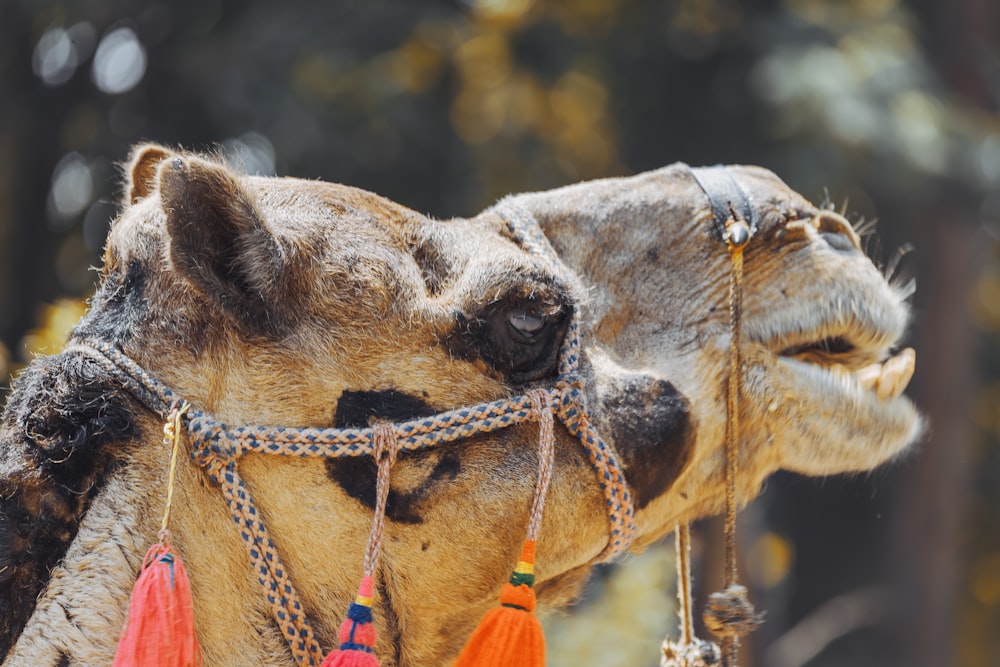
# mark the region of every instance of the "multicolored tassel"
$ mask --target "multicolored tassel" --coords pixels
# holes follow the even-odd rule
[[[374,654],[374,648],[377,638],[377,633],[373,624],[372,608],[373,598],[373,577],[365,575],[362,579],[355,601],[349,606],[346,618],[339,630],[340,646],[326,657],[320,667],[378,667],[378,661]]]
[[[453,667],[542,667],[545,663],[545,641],[541,625],[534,613],[536,606],[536,597],[533,589],[534,573],[535,541],[527,540],[522,549],[521,556],[508,582],[504,585],[500,595],[500,606],[489,611],[474,632]]]

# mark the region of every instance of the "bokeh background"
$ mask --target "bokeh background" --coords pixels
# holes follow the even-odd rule
[[[635,173],[681,159],[692,164],[742,162],[766,165],[813,201],[831,203],[877,233],[867,236],[869,253],[900,283],[916,278],[911,344],[918,348],[918,371],[910,391],[930,418],[929,435],[904,460],[870,474],[817,480],[779,474],[742,516],[739,535],[744,578],[769,617],[741,654],[743,667],[998,667],[1000,660],[1000,7],[994,0],[457,0],[328,0],[292,3],[275,0],[0,0],[0,337],[5,378],[35,354],[56,350],[91,292],[104,238],[120,197],[119,163],[140,139],[219,152],[248,172],[320,178],[368,188],[434,216],[473,214],[508,192],[543,189],[594,177]],[[671,551],[664,546],[600,571],[581,603],[550,623],[550,664],[650,667],[658,663],[658,638],[675,626]],[[721,526],[711,519],[695,527],[699,596],[718,583]]]

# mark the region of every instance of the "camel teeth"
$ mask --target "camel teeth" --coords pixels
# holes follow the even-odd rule
[[[906,388],[915,371],[915,351],[911,348],[906,348],[882,364],[873,364],[856,371],[855,376],[859,385],[866,390],[873,391],[879,400],[888,401],[899,397]]]
[[[915,351],[911,348],[906,348],[883,364],[883,368],[876,392],[880,400],[889,400],[897,398],[904,391],[913,375],[915,368]]]
[[[855,375],[861,387],[866,390],[877,390],[880,382],[880,378],[882,374],[882,364],[872,364],[857,371]]]
[[[911,348],[906,348],[882,364],[873,364],[856,371],[854,375],[860,387],[865,390],[873,391],[880,401],[888,401],[899,397],[906,388],[913,375],[915,368],[915,351]]]

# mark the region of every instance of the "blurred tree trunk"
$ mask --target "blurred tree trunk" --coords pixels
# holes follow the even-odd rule
[[[918,276],[918,305],[923,323],[918,349],[926,351],[923,365],[918,360],[917,401],[928,410],[930,433],[905,475],[896,500],[896,516],[903,518],[893,540],[894,598],[896,611],[892,620],[899,665],[909,667],[949,667],[957,664],[956,628],[954,622],[964,560],[962,517],[966,515],[974,468],[973,436],[969,417],[978,386],[977,357],[978,337],[967,309],[968,295],[985,258],[976,235],[977,221],[970,222],[960,211],[976,210],[978,202],[968,202],[969,190],[954,186],[942,199],[947,205],[918,220],[920,269]],[[1000,11],[992,0],[913,0],[912,5],[922,16],[929,56],[946,86],[975,107],[994,110],[999,106],[987,79],[990,52],[1000,39]]]
[[[56,282],[52,268],[53,238],[47,223],[45,206],[53,167],[61,156],[60,133],[66,111],[73,98],[69,85],[57,90],[46,89],[32,72],[33,35],[23,28],[31,23],[22,8],[12,3],[0,14],[0,39],[10,46],[0,67],[5,87],[0,104],[0,158],[4,163],[0,170],[3,185],[0,189],[0,302],[0,341],[8,347],[14,358],[21,356],[17,345],[26,331],[36,322],[38,304],[52,299],[57,293]]]
[[[891,623],[897,646],[894,654],[900,667],[951,667],[956,665],[955,626],[957,592],[961,582],[963,523],[972,475],[973,440],[968,415],[977,390],[977,334],[969,318],[967,296],[981,264],[975,231],[966,221],[957,219],[954,211],[933,213],[919,224],[923,232],[919,245],[925,259],[917,281],[924,298],[918,306],[923,323],[916,349],[928,352],[918,359],[918,403],[928,411],[929,435],[919,446],[919,453],[908,466],[897,495],[894,516],[899,517],[892,544],[893,598],[895,610]]]

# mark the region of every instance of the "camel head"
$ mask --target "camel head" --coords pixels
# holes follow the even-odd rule
[[[554,386],[565,337],[578,334],[582,400],[592,424],[620,462],[634,506],[635,548],[659,540],[681,522],[721,510],[730,339],[730,256],[715,224],[712,203],[687,165],[512,197],[470,219],[434,220],[366,191],[317,181],[243,176],[207,157],[147,145],[137,148],[127,169],[126,202],[108,237],[100,285],[70,344],[98,341],[116,348],[197,409],[228,425],[359,428],[422,417]],[[0,560],[0,650],[10,664],[110,664],[141,557],[159,529],[170,452],[162,445],[162,420],[95,362],[71,351],[35,362],[18,381],[4,415],[0,475]],[[732,166],[727,172],[754,210],[754,233],[745,249],[738,495],[750,501],[768,475],[782,468],[815,476],[872,469],[895,456],[917,437],[922,421],[902,392],[913,369],[912,352],[894,354],[909,321],[904,293],[889,284],[866,256],[852,227],[837,213],[816,208],[764,169]],[[526,423],[399,455],[392,470],[375,604],[382,666],[448,664],[496,596],[524,539],[536,477],[538,425]],[[367,456],[324,460],[248,454],[238,466],[324,649],[336,646],[336,630],[355,591],[375,502],[376,464]],[[221,494],[201,469],[188,461],[178,470],[171,522],[173,543],[187,565],[206,665],[293,664]],[[609,525],[602,488],[582,443],[557,421],[554,472],[539,535],[536,588],[542,606],[571,602],[609,544]],[[534,254],[511,229],[516,219],[541,231],[556,255]]]

